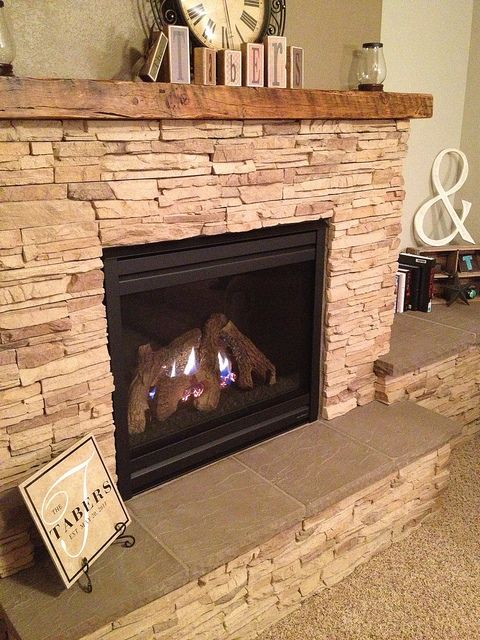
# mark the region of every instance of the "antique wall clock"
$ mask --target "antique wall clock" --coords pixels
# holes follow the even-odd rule
[[[184,25],[189,27],[192,39],[196,45],[204,46],[216,49],[240,49],[242,42],[261,42],[265,35],[283,35],[285,26],[286,8],[286,0],[150,0],[156,21],[159,27],[167,25]]]

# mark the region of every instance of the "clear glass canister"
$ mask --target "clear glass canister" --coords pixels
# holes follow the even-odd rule
[[[362,45],[362,54],[358,68],[358,80],[359,84],[358,88],[361,90],[383,90],[383,81],[385,80],[387,72],[385,60],[383,52],[383,44],[379,42],[367,42]]]
[[[12,63],[15,56],[15,43],[7,21],[5,13],[4,0],[0,0],[0,75],[12,75],[13,73]]]

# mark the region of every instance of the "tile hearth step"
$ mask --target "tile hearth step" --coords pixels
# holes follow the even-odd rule
[[[448,443],[460,430],[453,422],[415,404],[406,401],[389,406],[374,402],[327,423],[317,422],[296,429],[131,499],[127,505],[134,518],[129,532],[138,540],[132,550],[113,545],[92,567],[93,595],[84,594],[77,586],[64,590],[50,560],[44,557],[32,568],[0,581],[0,603],[19,640],[56,640],[150,638],[190,638],[188,628],[204,616],[210,638],[253,637],[261,618],[263,627],[284,615],[302,599],[320,588],[320,575],[305,576],[301,587],[279,593],[279,585],[296,583],[295,569],[300,573],[329,553],[332,559],[322,574],[324,583],[333,584],[374,553],[391,543],[392,534],[370,539],[378,513],[373,512],[355,524],[355,531],[370,528],[363,547],[360,539],[332,539],[317,530],[320,523],[353,500],[362,512],[373,504],[369,496],[392,492],[393,505],[399,501],[395,491],[406,491],[401,482],[413,487],[409,474],[426,483],[412,504],[420,504],[425,494],[425,510],[406,513],[402,502],[402,522],[423,517],[447,479]],[[285,559],[304,543],[302,560],[293,559],[285,568],[269,559],[262,561],[262,553],[282,553]],[[353,545],[353,560],[345,561],[341,554]],[[200,602],[193,601],[197,590],[208,589]],[[439,474],[433,486],[428,484],[439,467]],[[387,503],[382,510],[390,513]]]
[[[415,402],[422,406],[454,420],[462,426],[462,432],[455,444],[467,439],[480,430],[480,304],[465,305],[455,304],[450,307],[435,304],[431,313],[410,312],[395,315],[389,352],[377,359],[374,366],[377,377],[375,385],[376,399],[387,404],[408,400]]]
[[[480,343],[480,305],[462,306],[457,304],[451,307],[435,304],[431,313],[413,312],[408,312],[395,315],[389,353],[379,357],[375,364],[376,373],[392,376],[397,376],[414,371],[456,354],[466,349],[470,346]]]

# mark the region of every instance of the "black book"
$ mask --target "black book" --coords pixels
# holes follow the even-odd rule
[[[412,310],[417,310],[427,312],[431,310],[431,290],[432,272],[435,265],[435,258],[407,253],[400,253],[399,258],[399,266],[409,268],[412,272]]]
[[[418,265],[406,265],[399,262],[399,267],[408,271],[408,277],[410,285],[409,291],[409,295],[405,302],[405,310],[418,310],[419,300],[419,292],[420,274],[420,270]]]

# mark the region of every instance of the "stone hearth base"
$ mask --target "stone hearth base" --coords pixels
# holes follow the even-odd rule
[[[299,606],[304,599],[340,581],[369,558],[410,533],[437,508],[440,495],[447,484],[451,440],[460,432],[453,422],[411,403],[397,403],[389,407],[376,402],[328,423],[317,422],[284,434],[132,499],[127,503],[134,520],[129,531],[138,538],[132,550],[112,546],[92,568],[93,595],[84,594],[77,586],[64,591],[48,557],[40,560],[33,568],[0,582],[0,601],[18,640],[205,640],[250,639]]]
[[[100,632],[84,636],[82,640],[118,640],[126,638],[184,640],[196,638],[214,639],[229,638],[253,639],[263,630],[294,610],[309,596],[337,583],[374,555],[406,536],[437,508],[439,495],[448,483],[450,446],[446,445],[412,464],[338,503],[319,514],[306,519],[254,549],[194,581],[109,625]]]
[[[434,305],[432,313],[413,313],[397,314],[394,321],[390,352],[378,359],[375,367],[377,378],[375,386],[377,400],[389,404],[407,399],[444,416],[451,418],[463,427],[461,439],[469,438],[480,429],[480,307],[475,304],[468,307],[455,305],[449,308],[444,305]]]

